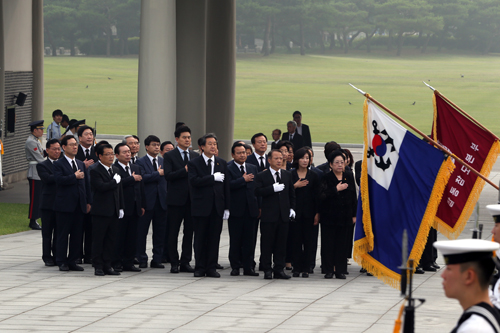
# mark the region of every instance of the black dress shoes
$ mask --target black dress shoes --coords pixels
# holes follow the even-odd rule
[[[421,268],[423,267],[418,266],[415,270],[415,274],[425,274],[425,271]]]
[[[231,276],[239,276],[240,274],[240,270],[237,268],[233,268],[230,273]]]
[[[75,259],[75,264],[78,264],[79,265],[83,263],[82,259],[80,258],[76,260]]]
[[[307,272],[303,272],[302,275],[303,278],[308,278],[309,277],[309,273]]]
[[[84,268],[76,264],[69,264],[68,267],[70,271],[84,271]]]
[[[213,270],[209,270],[208,272],[207,270],[206,276],[209,277],[216,278],[220,278],[220,275],[217,271]]]
[[[274,275],[274,279],[290,279],[291,277],[291,276],[286,274],[286,273],[282,271],[280,272],[275,272]]]
[[[55,264],[53,260],[51,259],[47,259],[49,260],[45,261],[45,266],[50,267],[56,266],[55,265]]]
[[[333,273],[326,273],[324,277],[326,279],[332,279],[333,277]]]
[[[108,268],[110,269],[105,269],[103,270],[106,275],[120,275],[122,274],[116,271],[112,269],[114,268]]]
[[[138,268],[133,265],[129,266],[123,266],[123,271],[140,272],[141,272],[141,269]]]
[[[272,273],[272,271],[266,271],[264,274],[264,279],[271,279],[273,278]]]
[[[59,270],[62,271],[69,271],[69,269],[68,265],[64,264],[62,264],[59,266]]]
[[[194,277],[204,277],[205,275],[205,273],[201,271],[195,271],[194,273]]]
[[[440,267],[435,261],[430,265],[436,269],[440,269]]]
[[[148,267],[147,262],[140,262],[139,264],[139,268],[147,268]]]
[[[298,272],[293,272],[292,276],[295,277],[300,277],[300,273]]]
[[[179,273],[179,267],[174,265],[175,266],[171,266],[170,273],[174,273],[175,274]]]
[[[216,265],[216,269],[220,269],[220,270],[224,269],[223,265],[222,267],[218,262]]]
[[[431,265],[424,265],[426,266],[422,266],[422,268],[424,271],[431,272],[435,272],[437,271],[436,268],[435,268]]]
[[[362,268],[361,268],[359,272],[361,273],[365,273],[368,271],[366,269]]]
[[[162,269],[166,267],[163,264],[155,262],[156,261],[151,261],[150,266],[152,268],[158,268]]]
[[[117,266],[113,267],[114,271],[118,272],[122,272],[123,271],[123,267],[120,265],[121,266]]]
[[[336,279],[346,279],[346,278],[345,274],[335,274]]]
[[[95,268],[95,275],[98,276],[104,276],[105,274],[103,270],[99,268]]]
[[[37,219],[31,219],[29,224],[29,228],[31,228],[33,230],[42,230],[41,226],[39,224],[36,220]]]
[[[194,268],[189,264],[181,264],[179,267],[179,271],[181,272],[194,273]]]
[[[243,275],[248,276],[259,276],[259,273],[255,272],[252,268],[251,270],[248,270],[244,271]]]

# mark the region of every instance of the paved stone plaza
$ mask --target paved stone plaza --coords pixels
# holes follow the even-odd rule
[[[402,300],[398,291],[384,284],[377,278],[358,273],[360,268],[354,261],[348,268],[349,274],[346,280],[325,280],[320,272],[318,260],[315,272],[308,278],[293,278],[289,280],[264,280],[262,275],[256,278],[243,276],[233,277],[229,274],[227,222],[225,223],[221,238],[219,263],[227,268],[221,271],[221,278],[195,278],[189,273],[170,274],[168,263],[166,269],[145,269],[139,273],[124,272],[118,277],[95,277],[91,265],[83,265],[85,272],[60,272],[57,267],[45,267],[41,259],[41,235],[39,231],[30,231],[0,237],[0,332],[29,332],[34,331],[57,332],[214,332],[319,332],[323,331],[342,332],[392,332]],[[462,310],[456,301],[445,298],[441,285],[440,272],[414,276],[414,297],[427,299],[416,311],[416,332],[448,332],[453,328]],[[483,239],[489,239],[493,223],[484,206],[497,202],[497,191],[487,184],[479,201],[481,209],[480,220],[485,225]],[[28,182],[15,183],[13,189],[0,192],[0,202],[25,202],[28,191]],[[498,185],[500,166],[498,162],[489,178]],[[323,163],[322,148],[316,150],[316,164]],[[470,238],[472,223],[468,226],[460,238]],[[361,148],[356,148],[355,160],[360,158]],[[437,263],[443,264],[441,256]],[[147,248],[150,255],[151,243]]]

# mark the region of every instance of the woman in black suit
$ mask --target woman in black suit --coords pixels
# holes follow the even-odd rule
[[[293,273],[293,277],[299,277],[301,273],[304,278],[309,277],[309,270],[313,263],[311,263],[312,254],[315,250],[314,246],[315,242],[314,237],[318,235],[314,231],[315,222],[318,218],[317,213],[317,202],[316,198],[319,185],[319,178],[316,173],[309,169],[311,158],[310,152],[304,148],[300,148],[294,155],[292,174],[296,197],[296,215],[295,222],[291,222],[292,243]]]
[[[357,204],[356,191],[353,174],[350,172],[343,172],[346,159],[342,151],[338,150],[331,153],[328,157],[329,164],[332,171],[324,175],[320,182],[319,195],[319,221],[321,224],[321,236],[323,251],[323,268],[326,273],[325,278],[333,278],[334,273],[336,278],[341,279],[346,279],[345,274],[347,271],[347,262],[346,247],[348,243],[348,235],[350,228],[356,221],[356,212]]]

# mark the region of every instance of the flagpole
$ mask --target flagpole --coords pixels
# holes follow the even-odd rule
[[[369,94],[357,88],[349,83],[349,85],[355,89],[367,98],[400,121],[423,137],[429,142],[430,142],[436,147],[452,157],[462,165],[466,167],[472,171],[475,175],[481,178],[486,182],[492,186],[497,190],[499,190],[499,187],[481,174],[473,168],[468,164],[463,161],[454,154],[450,152],[445,148],[412,125],[389,109],[369,95]]]
[[[434,91],[434,93],[438,95],[444,99],[445,101],[463,114],[478,125],[478,126],[491,135],[498,141],[500,141],[500,138],[485,127],[479,122],[474,118],[458,106],[433,87],[429,85],[426,82],[422,82],[429,88]]]

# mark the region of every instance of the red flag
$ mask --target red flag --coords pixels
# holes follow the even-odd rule
[[[487,178],[500,152],[500,145],[496,137],[482,128],[472,120],[457,110],[442,98],[436,91],[433,98],[434,106],[434,118],[432,134],[432,138],[483,175]],[[435,219],[437,229],[449,238],[457,238],[463,230],[472,213],[484,185],[485,181],[473,173],[464,166],[458,164],[447,185]]]

